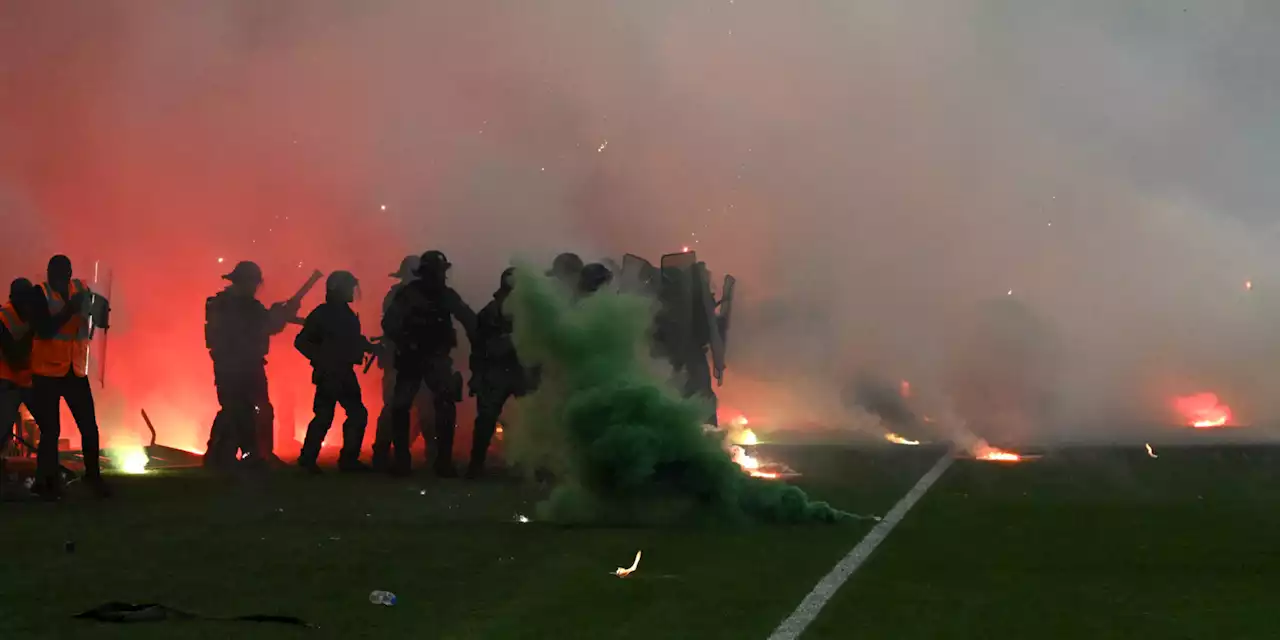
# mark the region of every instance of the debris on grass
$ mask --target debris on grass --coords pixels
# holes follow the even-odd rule
[[[1152,446],[1148,443],[1145,444],[1146,451],[1149,457],[1154,458],[1158,458],[1158,456],[1153,450]]]

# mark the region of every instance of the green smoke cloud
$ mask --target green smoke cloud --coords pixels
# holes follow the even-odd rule
[[[649,356],[649,338],[654,309],[650,300],[632,295],[599,294],[575,302],[559,283],[526,268],[517,269],[515,290],[505,305],[514,322],[514,342],[524,364],[541,367],[540,389],[518,403],[516,420],[508,433],[508,458],[526,470],[540,469],[552,472],[557,482],[550,497],[538,507],[540,519],[569,524],[631,523],[694,518],[707,518],[788,523],[817,521],[834,522],[847,516],[824,503],[811,501],[799,488],[746,476],[723,449],[718,435],[705,433],[702,423],[710,409],[701,398],[683,399],[668,381],[669,374]]]

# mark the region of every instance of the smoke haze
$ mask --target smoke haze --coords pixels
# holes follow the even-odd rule
[[[1055,367],[1060,431],[1123,420],[1173,421],[1172,395],[1216,392],[1245,423],[1275,420],[1277,273],[1274,163],[1280,140],[1272,121],[1280,106],[1280,6],[1261,0],[1190,2],[809,1],[477,2],[116,0],[87,3],[0,4],[0,219],[18,238],[0,256],[0,273],[38,277],[51,253],[66,252],[86,280],[95,261],[112,273],[115,317],[105,401],[122,417],[147,407],[167,443],[201,447],[216,405],[202,335],[202,304],[236,260],[256,259],[268,274],[264,300],[287,298],[312,270],[352,269],[364,282],[363,318],[370,334],[389,274],[403,255],[439,247],[455,262],[454,284],[475,308],[483,304],[513,257],[542,262],[567,249],[589,260],[631,252],[651,258],[689,246],[719,276],[731,272],[741,280],[722,406],[786,426],[845,420],[839,390],[858,371],[911,379],[916,388],[946,388],[981,303],[1009,292],[1055,330],[1064,355]],[[298,428],[310,417],[305,365],[282,338],[269,358],[278,417],[299,406]],[[141,426],[103,420],[107,437]]]

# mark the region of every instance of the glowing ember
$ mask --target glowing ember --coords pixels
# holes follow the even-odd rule
[[[1174,399],[1173,404],[1176,411],[1185,419],[1187,424],[1196,428],[1212,428],[1225,426],[1232,420],[1231,409],[1226,405],[1221,403],[1217,395],[1212,393],[1200,393],[1188,396],[1181,396]]]
[[[1247,281],[1246,280],[1245,285],[1246,290],[1252,290],[1253,286],[1252,282],[1251,281]]]
[[[895,444],[914,446],[921,444],[919,441],[910,440],[893,433],[886,433],[884,437],[888,441]]]
[[[1148,455],[1152,458],[1158,458],[1157,454],[1154,453],[1152,446],[1148,443],[1146,443],[1145,446]]]
[[[901,397],[906,398],[911,398],[911,386],[909,381],[904,380],[900,382],[900,393]]]
[[[134,475],[143,474],[147,472],[146,468],[149,461],[148,457],[144,450],[140,447],[117,449],[112,452],[112,460],[116,469],[122,473]]]
[[[626,577],[635,572],[642,557],[642,552],[638,551],[635,557],[632,565],[628,568],[618,568],[612,573],[619,577]]]
[[[684,253],[688,253],[689,251],[689,247],[687,246],[682,246],[682,248],[681,252]]]

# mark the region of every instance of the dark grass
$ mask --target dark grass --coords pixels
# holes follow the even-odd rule
[[[1276,621],[1275,587],[1280,571],[1280,449],[1257,447],[1157,448],[1158,459],[1150,459],[1140,446],[1124,450],[1071,450],[1051,452],[1041,460],[1010,466],[970,461],[957,462],[832,601],[804,637],[808,640],[824,638],[1214,638],[1280,638],[1280,625]]]
[[[116,478],[118,495],[102,503],[75,492],[62,504],[0,504],[4,560],[0,565],[0,638],[339,638],[374,637],[481,638],[763,638],[873,523],[787,527],[695,527],[570,529],[514,522],[517,514],[531,514],[542,489],[510,481],[467,482],[328,475],[314,479],[288,469],[263,475],[227,477],[189,470]],[[802,448],[764,450],[806,474],[800,482],[813,496],[857,513],[883,514],[932,463],[938,452],[889,447],[866,451]],[[264,624],[195,621],[110,625],[74,620],[72,614],[111,600],[158,603],[211,615],[266,613],[298,616],[320,626],[311,631]],[[638,574],[625,580],[608,575],[615,567],[629,564],[637,549],[645,552]],[[375,588],[396,592],[400,602],[390,609],[369,604],[368,593]],[[67,539],[76,543],[74,554],[63,550]]]

